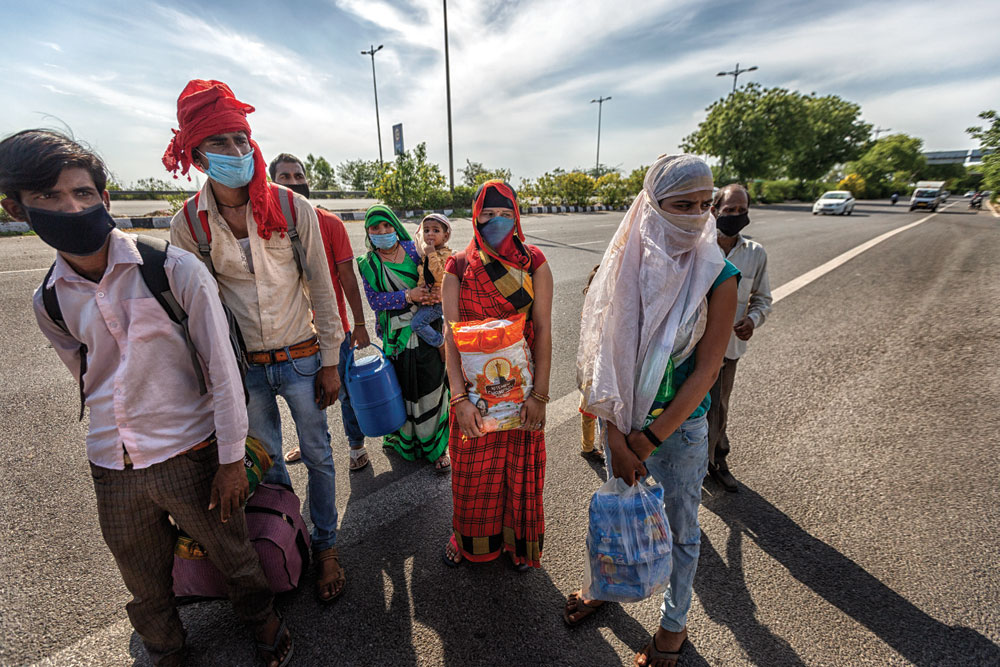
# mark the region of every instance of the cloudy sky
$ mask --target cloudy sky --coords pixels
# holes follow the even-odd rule
[[[989,38],[987,27],[1000,23],[1000,4],[994,0],[842,2],[666,0],[450,0],[448,9],[456,171],[468,159],[514,170],[515,180],[556,168],[592,167],[595,155],[598,95],[613,97],[604,106],[600,161],[627,170],[676,148],[705,116],[705,107],[728,92],[733,81],[715,75],[736,65],[760,67],[739,80],[839,96],[860,103],[866,121],[923,138],[928,151],[974,147],[965,130],[982,110],[1000,107],[1000,40]],[[0,117],[0,136],[27,127],[67,127],[98,150],[121,182],[167,175],[159,161],[175,123],[176,97],[190,78],[227,81],[240,99],[257,106],[250,125],[267,158],[282,151],[323,155],[331,161],[378,157],[370,59],[359,52],[371,45],[386,45],[376,56],[383,148],[387,157],[392,153],[391,125],[402,122],[407,149],[425,140],[431,159],[448,168],[441,1],[437,0],[302,0],[266,3],[255,0],[121,0],[13,2],[4,14],[5,42],[0,72],[5,98]]]

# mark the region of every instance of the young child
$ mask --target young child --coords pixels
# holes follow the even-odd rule
[[[603,447],[600,443],[595,443],[596,420],[596,416],[586,411],[586,403],[582,395],[579,410],[581,417],[582,436],[581,443],[581,456],[595,462],[602,463],[606,460]],[[600,265],[596,265],[593,269],[588,279],[587,285],[582,292],[586,294],[598,270]]]
[[[454,253],[447,245],[451,232],[450,222],[446,216],[436,213],[431,213],[424,217],[416,231],[416,242],[422,261],[418,273],[418,287],[425,286],[431,289],[440,287],[443,278],[445,262]],[[429,305],[421,305],[413,316],[410,324],[412,331],[428,344],[439,348],[443,359],[444,351],[444,335],[432,326],[434,322],[443,319],[441,303]]]

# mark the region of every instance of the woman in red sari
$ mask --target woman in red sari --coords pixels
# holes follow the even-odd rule
[[[533,390],[520,409],[520,429],[484,433],[481,412],[469,401],[460,358],[450,327],[446,327],[447,369],[452,396],[449,448],[452,460],[453,534],[445,546],[444,561],[453,567],[464,559],[474,562],[491,561],[506,551],[519,572],[540,566],[544,532],[542,498],[545,464],[544,428],[551,362],[551,316],[553,277],[544,256],[538,248],[524,244],[515,192],[506,182],[490,180],[479,189],[473,203],[474,236],[466,250],[448,259],[441,292],[445,322],[511,318],[522,312],[526,317],[524,336],[534,361]]]

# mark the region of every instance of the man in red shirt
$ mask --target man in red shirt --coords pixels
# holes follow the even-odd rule
[[[315,207],[330,269],[332,281],[345,334],[345,339],[341,346],[339,368],[341,376],[340,402],[344,427],[350,449],[349,470],[355,471],[366,467],[370,461],[364,442],[364,434],[359,427],[344,381],[347,355],[351,354],[354,346],[361,348],[367,347],[370,343],[353,263],[354,256],[343,221],[331,212],[319,207]],[[268,165],[271,180],[290,189],[308,199],[310,192],[303,164],[296,156],[282,152]],[[289,463],[300,459],[300,450],[296,448],[287,453],[285,458]],[[354,317],[354,327],[352,332],[347,315],[348,302]]]

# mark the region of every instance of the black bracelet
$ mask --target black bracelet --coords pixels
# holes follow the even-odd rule
[[[663,442],[655,436],[650,427],[646,427],[641,432],[655,447],[659,447]]]

